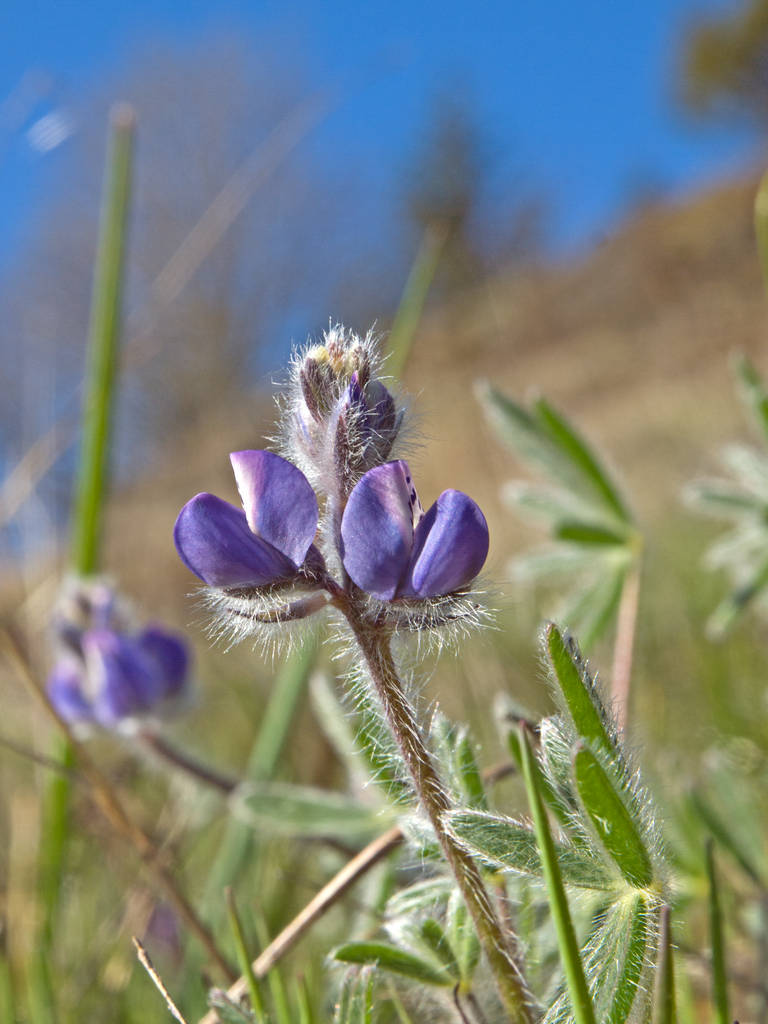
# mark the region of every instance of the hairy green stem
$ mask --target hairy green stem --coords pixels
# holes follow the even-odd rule
[[[339,601],[340,605],[355,637],[390,728],[397,743],[423,808],[434,830],[466,905],[485,953],[505,1009],[515,1024],[533,1024],[534,1018],[530,997],[513,949],[513,937],[505,931],[487,891],[479,869],[470,854],[461,847],[444,825],[443,817],[451,808],[450,797],[439,776],[422,736],[412,708],[405,694],[392,657],[389,636],[380,628],[373,627],[363,619],[352,601]]]

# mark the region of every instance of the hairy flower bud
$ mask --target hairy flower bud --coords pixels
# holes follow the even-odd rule
[[[336,325],[324,335],[322,343],[311,346],[296,359],[284,430],[285,454],[301,468],[314,487],[343,503],[351,489],[364,472],[388,460],[402,422],[402,411],[398,411],[393,396],[376,374],[378,360],[374,337],[370,334],[362,338]]]

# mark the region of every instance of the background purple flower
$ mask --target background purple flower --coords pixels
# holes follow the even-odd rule
[[[280,456],[264,450],[247,450],[234,453],[230,456],[244,511],[209,493],[198,494],[183,507],[176,521],[174,539],[180,556],[189,569],[207,584],[218,587],[257,587],[294,576],[307,556],[317,529],[318,507],[314,491],[301,471]]]
[[[126,720],[154,712],[165,702],[181,695],[188,681],[190,662],[189,650],[184,639],[153,625],[134,635],[120,633],[115,630],[99,627],[83,630],[78,651],[68,648],[62,653],[49,678],[47,687],[49,698],[60,715],[70,723],[95,723],[111,729]]]
[[[367,472],[352,491],[342,519],[341,530],[343,564],[353,581],[363,590],[382,600],[413,597],[428,598],[450,593],[470,583],[481,569],[487,556],[489,543],[488,528],[482,512],[471,498],[457,490],[445,490],[425,515],[420,505],[407,462],[400,460],[382,465]]]

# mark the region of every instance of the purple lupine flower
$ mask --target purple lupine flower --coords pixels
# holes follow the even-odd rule
[[[448,594],[469,584],[479,572],[488,556],[489,538],[486,520],[475,502],[461,491],[445,490],[425,514],[418,500],[407,462],[399,460],[370,469],[352,490],[341,521],[342,561],[351,579],[363,590],[384,602],[404,598],[429,598]]]
[[[112,589],[99,580],[89,583],[81,582],[69,587],[55,617],[55,630],[59,648],[58,656],[47,683],[48,696],[61,717],[73,725],[97,724],[107,728],[114,728],[134,719],[152,714],[182,695],[187,685],[190,667],[189,649],[183,638],[154,625],[137,632],[129,628],[125,611]]]
[[[230,457],[244,511],[209,493],[198,494],[183,507],[176,521],[174,539],[181,559],[189,569],[210,586],[224,588],[255,588],[296,577],[310,552],[318,524],[318,506],[314,491],[302,472],[282,457],[264,450],[247,450],[233,453]]]

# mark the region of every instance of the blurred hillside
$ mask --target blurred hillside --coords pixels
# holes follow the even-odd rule
[[[702,639],[702,622],[716,601],[721,583],[699,565],[705,541],[716,527],[696,520],[680,501],[680,487],[694,476],[715,470],[719,445],[748,433],[728,368],[728,355],[739,348],[765,368],[763,349],[768,311],[762,289],[752,230],[753,180],[723,186],[675,205],[659,205],[639,213],[593,252],[568,265],[534,270],[502,270],[455,301],[440,301],[420,329],[404,383],[414,414],[412,463],[425,505],[447,486],[462,488],[476,497],[488,515],[492,539],[489,573],[504,628],[491,643],[503,644],[509,668],[506,681],[484,667],[481,695],[508,683],[535,703],[543,700],[535,658],[534,628],[550,607],[505,583],[507,559],[518,547],[538,540],[502,507],[499,488],[520,470],[486,426],[472,390],[475,380],[486,377],[519,398],[543,391],[581,427],[615,469],[633,503],[649,542],[637,668],[648,684],[637,686],[637,700],[651,709],[677,695],[653,728],[665,735],[678,727],[674,709],[689,717],[683,697],[694,699],[705,732],[718,717],[718,694],[747,657],[750,676],[761,671],[738,644],[712,649]],[[256,393],[245,403],[220,406],[212,395],[197,423],[168,438],[141,480],[112,503],[108,562],[130,593],[152,595],[155,612],[195,628],[198,647],[203,650],[202,616],[188,596],[195,585],[172,551],[171,529],[178,507],[195,492],[206,489],[237,501],[226,453],[233,449],[262,445],[271,432],[274,406],[270,395]],[[219,671],[235,673],[251,656],[244,650],[237,657],[214,655]],[[597,665],[609,666],[608,650],[597,653]],[[678,679],[673,696],[664,682],[671,675]],[[676,646],[678,663],[663,661]],[[445,658],[440,678],[454,670]],[[752,692],[747,685],[744,699],[746,715]]]
[[[484,377],[519,397],[543,391],[580,425],[618,470],[643,520],[650,524],[679,512],[678,487],[690,476],[714,465],[714,447],[745,429],[728,371],[728,353],[744,349],[760,366],[768,311],[762,290],[752,230],[753,181],[718,188],[680,205],[655,207],[638,215],[598,248],[572,264],[554,268],[501,270],[478,288],[462,292],[459,301],[444,301],[424,319],[403,383],[414,414],[414,461],[424,502],[449,484],[476,494],[491,520],[494,559],[498,564],[515,545],[518,528],[503,511],[497,492],[517,469],[487,428],[473,394],[473,382]],[[194,426],[169,439],[141,481],[119,497],[113,510],[113,558],[129,577],[141,570],[137,552],[124,547],[129,524],[148,523],[151,528],[134,532],[133,544],[150,545],[148,567],[169,557],[169,533],[159,528],[161,518],[170,524],[181,500],[202,487],[234,496],[226,452],[238,447],[259,445],[270,432],[274,408],[270,396],[256,393],[242,406],[220,407],[212,394]],[[186,578],[173,559],[168,560],[174,590]]]

